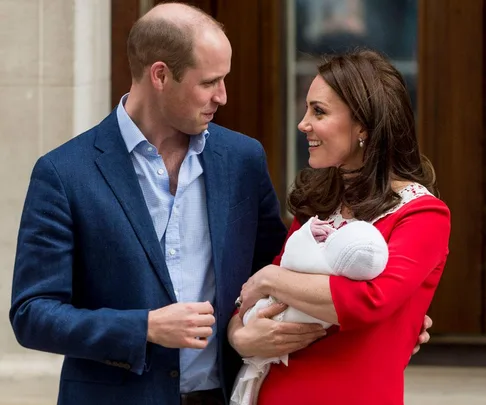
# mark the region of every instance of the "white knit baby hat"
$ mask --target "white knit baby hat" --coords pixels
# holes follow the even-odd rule
[[[345,225],[330,235],[320,247],[324,257],[330,268],[333,269],[333,274],[340,275],[357,280],[367,280],[372,279],[379,275],[384,269],[388,260],[388,247],[386,242],[379,230],[373,225],[364,221],[354,221]]]

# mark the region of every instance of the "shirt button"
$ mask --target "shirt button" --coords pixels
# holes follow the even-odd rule
[[[176,289],[175,294],[177,298],[179,295],[179,293]]]
[[[179,372],[177,370],[173,370],[171,371],[170,372],[170,377],[175,378],[179,377]]]
[[[147,150],[149,152],[153,151],[153,148],[152,147],[148,147]]]
[[[158,169],[157,172],[159,175],[163,175],[164,174],[164,170],[162,169]]]
[[[176,251],[175,249],[171,249],[170,248],[169,253],[171,256],[175,255]]]

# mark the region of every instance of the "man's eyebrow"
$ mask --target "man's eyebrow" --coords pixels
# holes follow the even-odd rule
[[[224,79],[225,76],[219,76],[215,77],[206,79],[203,79],[202,82],[207,83],[218,81]]]

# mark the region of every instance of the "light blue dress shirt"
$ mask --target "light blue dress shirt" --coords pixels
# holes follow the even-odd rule
[[[121,133],[131,158],[168,267],[175,294],[179,302],[201,302],[208,301],[215,306],[215,280],[211,248],[203,170],[199,157],[205,146],[206,139],[209,135],[208,131],[191,137],[188,151],[180,168],[177,189],[175,196],[170,193],[168,174],[162,158],[155,147],[148,141],[128,115],[124,107],[127,95],[121,99],[117,109],[117,116]],[[205,350],[191,349],[180,349],[180,388],[182,393],[198,390],[206,390],[220,387],[220,382],[218,377],[216,325],[213,325],[213,334],[209,339],[208,345]]]

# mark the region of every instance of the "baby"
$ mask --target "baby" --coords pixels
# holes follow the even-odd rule
[[[286,243],[285,249],[281,262],[281,267],[300,272],[343,276],[355,280],[371,280],[380,274],[385,268],[388,258],[388,249],[387,244],[382,235],[374,225],[363,221],[352,221],[337,230],[333,228],[326,222],[315,217],[309,219],[299,230],[293,233]],[[244,363],[236,379],[230,405],[251,405],[256,402],[259,389],[270,368],[270,363],[277,363],[282,362],[288,366],[288,354],[280,357],[268,358],[252,357],[243,359]],[[272,319],[284,322],[317,323],[328,329],[332,324],[313,317],[294,308],[290,307]],[[245,325],[255,316],[259,310],[278,302],[275,298],[271,296],[260,300],[244,314],[243,321]]]

